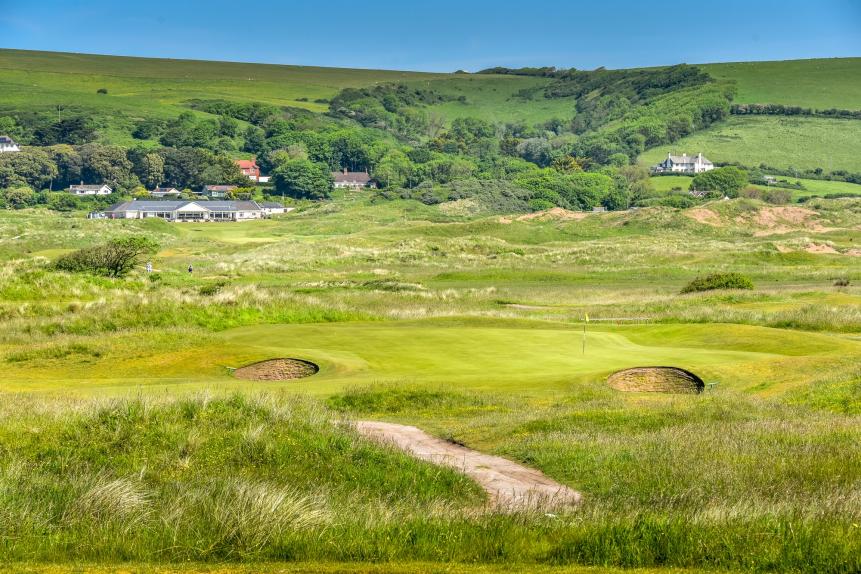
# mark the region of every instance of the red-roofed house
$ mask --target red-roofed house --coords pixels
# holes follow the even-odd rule
[[[258,182],[263,182],[268,181],[269,177],[261,177],[260,169],[253,158],[252,160],[234,160],[244,175],[253,181]]]

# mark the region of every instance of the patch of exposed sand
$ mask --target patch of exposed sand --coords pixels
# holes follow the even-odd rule
[[[816,233],[824,233],[834,230],[824,226],[815,219],[820,213],[807,208],[791,206],[778,206],[760,208],[750,220],[744,217],[735,218],[738,223],[751,223],[762,228],[753,234],[757,237],[790,233],[796,231],[804,231]]]
[[[588,213],[571,211],[560,207],[555,207],[550,209],[533,213],[522,215],[517,217],[517,221],[529,221],[534,220],[543,221],[558,220],[562,221],[573,220],[580,220],[586,217]]]
[[[809,253],[816,254],[839,254],[839,252],[831,246],[826,244],[822,244],[810,243],[804,250]]]
[[[848,250],[843,254],[845,255],[855,257],[861,257],[861,249],[856,248]]]
[[[723,223],[719,215],[710,209],[706,208],[692,208],[684,212],[684,215],[700,223],[716,227],[722,227]]]
[[[526,508],[543,508],[572,505],[580,502],[581,494],[553,480],[537,470],[526,467],[507,459],[482,453],[429,435],[416,427],[378,421],[358,421],[355,428],[362,434],[376,440],[389,443],[419,459],[456,469],[475,480],[490,495],[492,506],[502,510],[518,510]]]

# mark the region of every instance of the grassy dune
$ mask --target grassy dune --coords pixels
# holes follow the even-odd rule
[[[713,202],[689,211],[660,208],[572,217],[563,214],[465,216],[411,201],[374,202],[359,195],[342,195],[269,221],[230,225],[90,220],[38,210],[0,213],[0,453],[0,561],[24,571],[54,571],[47,564],[68,560],[109,570],[119,563],[232,572],[254,562],[273,568],[342,571],[494,571],[506,563],[531,571],[573,568],[702,568],[749,571],[850,572],[861,568],[859,485],[861,310],[858,257],[859,199],[813,200],[804,206],[771,206],[748,200]],[[456,473],[418,462],[361,438],[345,422],[367,419],[393,420],[527,464],[584,493],[584,505],[567,511],[510,515],[484,512],[482,491]],[[145,235],[160,242],[153,278],[138,269],[124,280],[56,272],[49,262],[66,251],[127,235]],[[701,395],[623,393],[607,388],[605,376],[617,368],[658,364],[688,367],[717,385]],[[318,361],[322,372],[298,382],[245,382],[232,378],[227,368],[282,355]],[[688,280],[718,270],[750,275],[756,290],[678,294]],[[590,315],[586,352],[582,352],[582,318]]]

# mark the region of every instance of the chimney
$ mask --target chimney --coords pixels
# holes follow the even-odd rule
[[[345,176],[348,172],[348,169],[346,167],[342,169],[344,170],[343,171],[343,172]]]

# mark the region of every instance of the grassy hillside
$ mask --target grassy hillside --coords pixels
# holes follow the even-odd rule
[[[512,93],[547,81],[541,79],[518,77],[471,76],[462,78],[451,74],[309,67],[281,65],[139,58],[14,50],[0,50],[0,87],[5,94],[0,106],[54,107],[60,105],[98,108],[102,111],[113,108],[123,113],[161,116],[178,114],[184,101],[197,98],[253,101],[302,108],[322,112],[329,106],[314,100],[333,98],[343,88],[357,88],[392,82],[405,82],[424,86],[431,85],[442,92],[467,96],[467,102],[440,107],[440,112],[448,117],[471,115],[500,119],[544,120],[560,113],[558,104],[521,113],[506,103]],[[102,87],[108,90],[107,96],[98,95],[96,91]]]
[[[840,169],[856,172],[861,170],[861,121],[817,118],[763,116],[733,116],[723,122],[671,144],[652,148],[640,156],[640,161],[647,165],[658,163],[670,152],[695,154],[701,151],[711,160],[717,162],[737,162],[752,168],[761,164],[784,169],[810,169],[821,168],[827,172]]]
[[[738,90],[735,102],[740,103],[773,103],[821,109],[835,108],[854,110],[861,109],[861,58],[835,58],[781,61],[709,64],[701,66],[717,79],[735,82]]]

